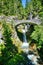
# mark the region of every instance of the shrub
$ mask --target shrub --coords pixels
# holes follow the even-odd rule
[[[10,28],[8,24],[4,21],[2,22],[3,32],[3,38],[5,45],[4,43],[5,48],[1,50],[2,56],[1,55],[2,60],[1,61],[2,65],[6,65],[8,61],[12,58],[13,58],[14,54],[15,56],[18,51],[17,48],[13,43],[11,37],[12,34],[10,33],[12,33]],[[2,47],[1,46],[1,48],[2,48]]]
[[[31,35],[31,38],[37,42],[38,47],[41,47],[43,43],[43,26],[39,25],[36,25],[34,28],[34,30]]]

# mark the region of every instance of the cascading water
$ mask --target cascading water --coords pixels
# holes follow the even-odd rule
[[[26,34],[27,28],[25,26],[25,29],[22,29],[23,35],[23,40],[22,49],[24,49],[24,52],[28,53],[29,49],[28,51],[29,44],[27,43]]]
[[[23,31],[23,41],[27,43],[26,37],[25,30],[21,30]]]
[[[27,55],[28,59],[31,60],[32,64],[30,65],[37,65],[37,57],[33,54],[29,54],[29,43],[27,43],[26,34],[27,30],[26,26],[25,29],[22,29],[23,35],[23,41],[22,48]],[[29,25],[29,27],[30,27],[30,26]],[[30,62],[29,61],[29,63],[30,63]]]

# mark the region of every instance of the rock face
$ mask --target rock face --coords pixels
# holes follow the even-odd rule
[[[17,20],[19,18],[16,16],[9,16],[1,15],[0,17],[0,21],[4,19],[8,22],[11,22],[13,20]]]
[[[0,40],[2,37],[2,32],[0,30]]]
[[[13,20],[17,20],[19,18],[16,16],[7,16],[6,18],[7,22],[9,22]]]
[[[33,55],[28,55],[27,57],[31,60],[33,64],[38,65],[37,61],[37,57],[36,56],[32,54]]]
[[[3,43],[2,36],[3,38],[2,33],[2,27],[0,25],[0,43],[1,45]]]
[[[2,15],[0,16],[0,20],[4,19],[5,17],[6,16]]]

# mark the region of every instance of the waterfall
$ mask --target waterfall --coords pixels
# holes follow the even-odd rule
[[[26,34],[28,27],[27,29],[27,24],[23,30],[22,28],[23,38],[23,42],[27,43]]]
[[[23,31],[23,40],[26,44],[27,42],[25,30],[21,30]]]
[[[29,45],[27,42],[26,35],[27,27],[24,28],[26,29],[22,29],[23,36],[23,40],[22,49],[24,49],[24,52],[27,53],[28,53],[29,49],[28,51]]]
[[[29,43],[27,41],[26,37],[26,33],[28,28],[26,26],[25,29],[22,29],[23,37],[23,41],[22,48],[27,55],[27,58],[32,61],[31,62],[32,64],[29,65],[38,65],[37,62],[37,57],[33,54],[32,53],[30,54],[28,53],[32,51],[29,51]],[[29,27],[30,27],[30,26],[29,25]],[[30,62],[29,62],[29,63],[30,63]]]

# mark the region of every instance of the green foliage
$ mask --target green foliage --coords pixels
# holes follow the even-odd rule
[[[9,28],[8,23],[7,25],[5,21],[4,20],[2,27],[3,25],[3,31],[4,41],[7,43],[12,43],[11,38],[10,39],[11,35],[11,30]]]
[[[26,10],[28,15],[26,16],[29,16],[30,11],[32,13],[34,17],[39,14],[42,10],[42,6],[40,1],[38,0],[31,0],[30,2],[26,2]]]
[[[0,51],[4,49],[5,47],[4,43],[0,43]]]
[[[26,5],[25,9],[22,5],[22,0],[0,0],[0,14],[3,14],[8,16],[9,15],[13,15],[18,16],[18,19],[28,19],[28,17],[30,13],[30,11],[33,15],[33,17],[34,17],[39,14],[39,13],[43,11],[43,7],[42,0],[31,0],[30,2],[27,0],[26,1]]]
[[[43,17],[43,12],[40,12],[39,15],[41,17]]]
[[[39,15],[41,21],[41,25],[43,25],[43,12],[40,12]]]
[[[41,3],[43,7],[43,0],[39,0]]]
[[[18,51],[17,48],[13,43],[11,37],[11,30],[8,24],[7,24],[4,20],[2,24],[3,30],[3,39],[5,43],[4,45],[5,47],[4,49],[1,44],[2,51],[1,49],[2,56],[0,56],[2,60],[1,61],[0,63],[3,65],[7,65],[6,64],[12,57],[13,59],[14,54],[15,56]]]
[[[43,26],[39,25],[36,25],[34,28],[34,30],[32,34],[31,33],[31,38],[37,42],[38,47],[41,47],[43,43]]]
[[[20,12],[19,8],[22,7],[21,2],[21,0],[0,0],[0,14],[3,13],[1,14],[8,15],[18,15],[19,11]]]
[[[2,49],[3,51],[5,47],[4,43],[0,43],[0,65],[2,61]]]
[[[23,55],[17,54],[11,59],[10,60],[8,63],[8,64],[5,65],[19,65],[17,64],[23,63],[24,59],[22,56]]]
[[[24,57],[22,52],[22,54],[17,53],[19,54],[17,54],[11,59],[10,60],[8,63],[8,64],[5,65],[27,65],[29,61],[25,54],[24,53]]]
[[[27,10],[25,8],[21,7],[20,10],[19,15],[20,19],[26,19],[27,14],[25,10]]]

